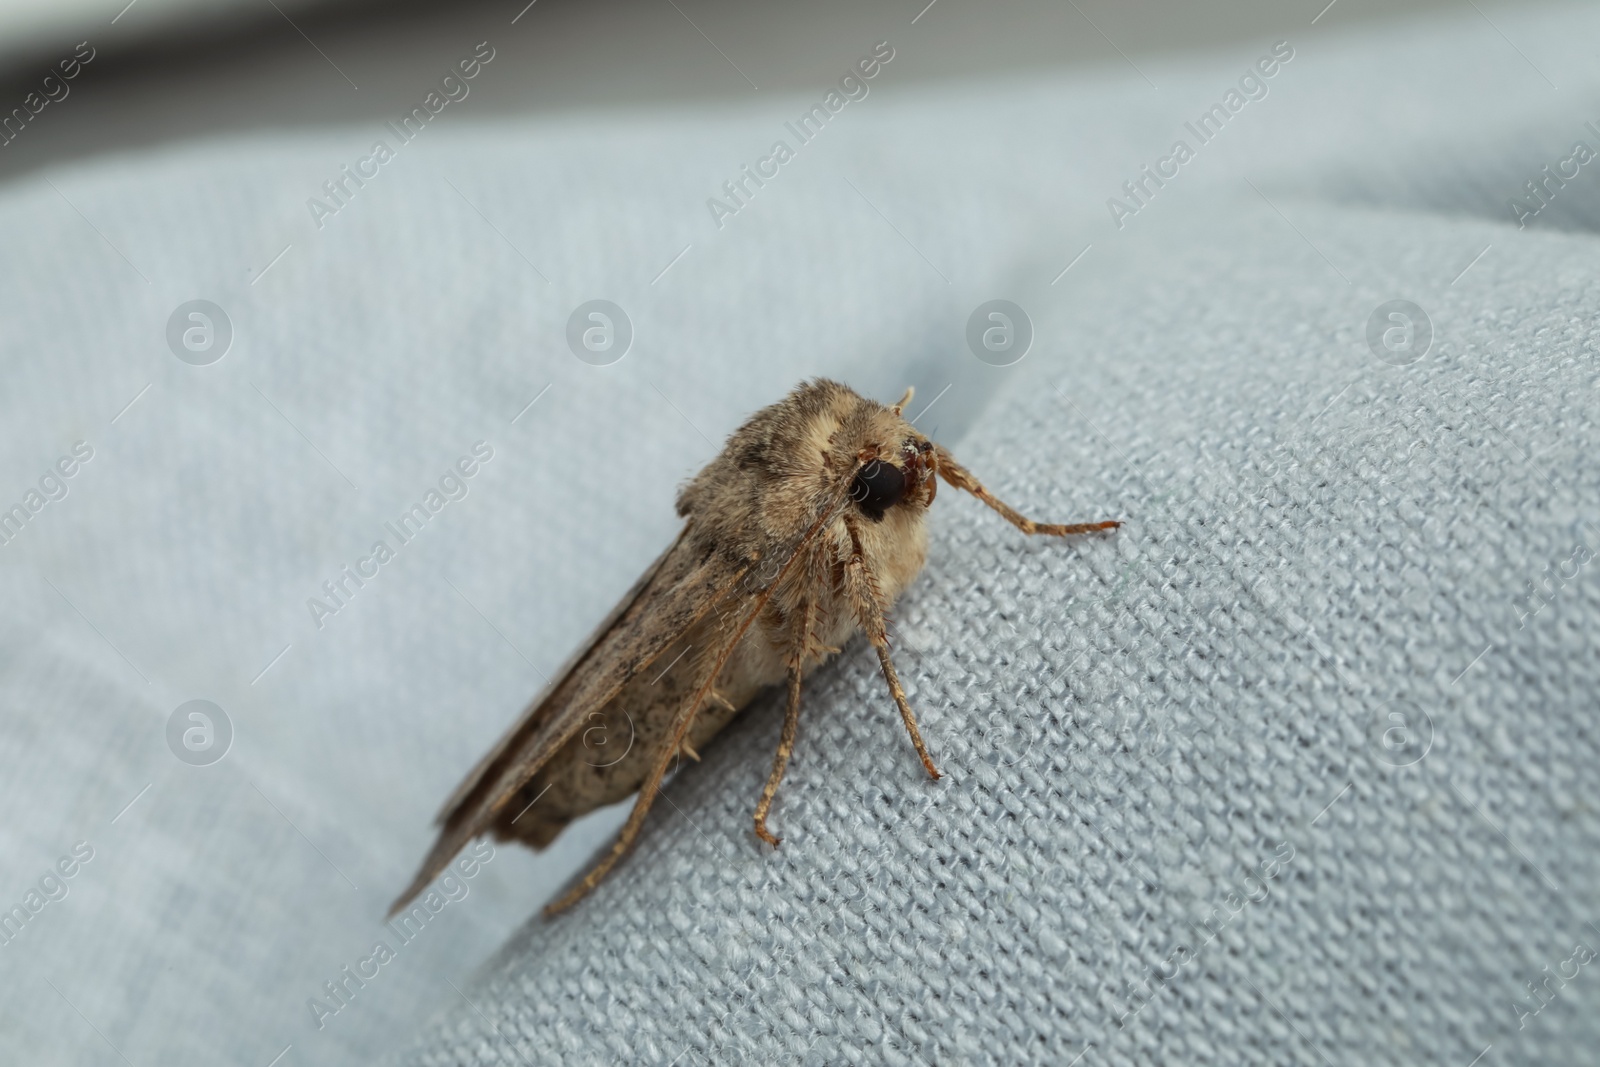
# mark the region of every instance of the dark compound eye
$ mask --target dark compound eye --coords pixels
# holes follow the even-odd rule
[[[878,460],[873,460],[863,467],[857,474],[852,484],[850,495],[868,517],[874,520],[880,520],[885,510],[899,502],[905,493],[907,482],[903,472],[891,464]]]

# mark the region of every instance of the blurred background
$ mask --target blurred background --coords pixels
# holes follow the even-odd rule
[[[458,38],[491,35],[511,58],[472,106],[481,116],[581,112],[674,102],[737,103],[811,89],[834,80],[841,57],[915,18],[916,47],[896,66],[896,79],[908,81],[1027,77],[1046,71],[1132,64],[1135,58],[1218,48],[1300,30],[1325,7],[1317,25],[1335,33],[1376,21],[1403,28],[1408,16],[1434,8],[1461,8],[1455,0],[1339,0],[1335,3],[1240,0],[1230,3],[1185,3],[1174,0],[905,4],[824,0],[815,3],[538,0],[531,5],[293,0],[138,0],[128,5],[44,1],[6,4],[0,14],[0,70],[7,99],[21,99],[69,46],[87,39],[97,52],[91,77],[72,86],[77,100],[0,154],[0,175],[10,176],[51,163],[173,141],[267,129],[301,129],[391,118],[435,69],[455,61]]]

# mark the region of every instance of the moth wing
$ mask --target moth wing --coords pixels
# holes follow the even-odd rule
[[[519,720],[479,762],[444,803],[435,817],[435,825],[444,825],[473,789],[478,787],[493,765],[530,736],[532,729],[547,721],[560,702],[553,699],[581,665],[588,662],[622,616],[641,599],[667,561],[686,541],[687,525],[668,548],[650,565],[605,618],[559,669],[553,680],[533,699]]]
[[[540,696],[531,703],[519,721],[471,771],[443,807],[435,821],[442,827],[438,838],[413,881],[391,907],[391,915],[411,901],[470,840],[489,829],[498,810],[584,725],[590,712],[601,709],[635,674],[647,667],[703,614],[738,576],[715,556],[696,552],[687,524],[672,545],[652,564]]]

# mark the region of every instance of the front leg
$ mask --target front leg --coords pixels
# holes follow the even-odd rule
[[[1063,536],[1115,529],[1121,525],[1120,521],[1112,520],[1089,523],[1067,524],[1052,524],[1038,523],[1027,518],[994,496],[942,446],[935,445],[938,474],[953,486],[971,493],[1025,534],[1041,534]]]
[[[844,520],[849,533],[852,551],[844,566],[845,590],[857,619],[878,656],[883,673],[913,744],[929,776],[936,781],[941,777],[929,755],[891,659],[886,629],[882,597],[875,577],[869,569],[854,518],[847,515]]]

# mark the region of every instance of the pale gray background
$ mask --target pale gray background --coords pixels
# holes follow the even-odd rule
[[[106,43],[99,58],[1,157],[2,501],[13,502],[78,438],[97,456],[0,556],[7,906],[80,839],[98,855],[1,955],[0,1051],[15,1063],[238,1063],[468,1062],[695,1062],[1067,1060],[1324,1062],[1582,1062],[1595,1040],[1589,970],[1520,1035],[1511,1005],[1594,919],[1594,589],[1587,573],[1520,631],[1515,598],[1577,538],[1594,546],[1594,178],[1587,170],[1523,233],[1504,200],[1600,119],[1591,12],[1460,6],[1289,6],[933,5],[820,8],[559,4],[430,12],[289,8],[240,24],[141,4],[60,23],[11,50],[9,100],[80,39]],[[541,857],[504,849],[442,918],[319,1032],[304,1001],[371,946],[382,910],[424,850],[437,802],[674,531],[671,493],[744,415],[818,372],[885,399],[916,383],[932,430],[1017,501],[1053,519],[1129,518],[1116,540],[1026,547],[967,500],[940,497],[931,572],[900,610],[902,664],[950,783],[923,783],[859,643],[817,683],[779,819],[786,849],[768,857],[745,829],[776,727],[765,705],[681,783],[616,883],[561,925],[524,924],[618,821],[605,812]],[[470,491],[319,633],[304,602],[479,438],[497,451]],[[304,200],[480,39],[499,54],[453,107],[319,232]],[[880,38],[899,54],[821,138],[720,232],[703,203]],[[1126,230],[1111,227],[1104,202],[1279,38],[1298,55]],[[1281,839],[1305,859],[1126,1032],[1115,1027],[1120,998]],[[978,365],[961,341],[967,313],[997,295],[1030,309],[1039,340],[1016,368]],[[640,336],[621,364],[595,370],[563,348],[567,312],[596,295],[624,305]],[[1404,371],[1376,362],[1361,336],[1372,308],[1400,296],[1431,311],[1436,349]],[[1405,776],[1373,763],[1371,719],[1397,693],[1430,710],[1439,747]],[[196,696],[226,707],[237,737],[220,764],[185,767],[165,747],[167,716]],[[225,306],[237,333],[226,359],[195,369],[166,350],[167,316],[197,296]],[[929,844],[947,862],[982,875],[928,887]],[[1164,680],[1179,671],[1237,681],[1189,691]],[[1216,637],[1246,604],[1245,639]]]

